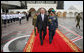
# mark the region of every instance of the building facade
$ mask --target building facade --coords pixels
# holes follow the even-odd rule
[[[1,13],[4,12],[4,13],[8,13],[9,11],[9,9],[26,9],[26,2],[24,1],[1,1]]]
[[[50,8],[59,9],[64,9],[64,1],[1,1],[1,13],[4,12],[6,13],[10,11],[10,10],[14,10],[14,9],[18,10],[21,9],[27,11],[32,8],[36,9],[36,10],[42,7],[43,7],[48,10]],[[60,6],[61,3],[61,7]],[[59,3],[60,3],[60,4],[59,5]],[[60,8],[59,8],[59,7],[60,7]]]
[[[28,4],[32,6],[33,3],[35,5],[36,4],[36,6],[40,7],[40,6],[43,6],[41,4],[44,4],[44,7],[47,5],[50,8],[47,4],[50,4],[51,7],[51,3],[52,5],[56,5],[56,8],[55,9],[64,9],[64,1],[27,1],[27,4]],[[27,9],[28,7],[31,7],[27,5]],[[39,4],[40,4],[40,5]],[[53,6],[52,7],[53,7]]]

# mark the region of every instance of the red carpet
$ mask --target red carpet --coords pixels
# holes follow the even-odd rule
[[[41,46],[39,35],[39,34],[38,32],[36,38],[33,34],[33,32],[29,40],[28,41],[28,42],[25,47],[24,50],[24,52],[81,52],[80,50],[74,43],[70,42],[70,40],[66,38],[68,37],[65,37],[58,29],[56,32],[53,39],[51,44],[49,44],[49,31],[47,29],[47,35],[46,35],[44,40],[43,41],[43,45]]]

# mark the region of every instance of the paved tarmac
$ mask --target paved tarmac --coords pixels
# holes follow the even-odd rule
[[[3,26],[5,25],[2,25],[2,31],[1,44],[1,52],[2,50],[4,45],[9,41],[14,39],[15,38],[26,35],[31,35],[31,34],[33,30],[32,20],[31,16],[29,20],[27,23],[26,19],[22,20],[22,24],[20,25],[18,21],[14,23],[7,24],[6,28],[4,27]],[[81,20],[80,25],[80,29],[78,28],[76,28],[75,24],[76,26],[75,18],[58,18],[59,27],[57,28],[66,36],[79,47],[79,48],[83,50],[83,20]],[[9,50],[15,52],[22,52],[24,48],[24,45],[25,47],[27,40],[28,42],[29,37],[24,37],[26,38],[21,38],[14,41],[9,45]]]

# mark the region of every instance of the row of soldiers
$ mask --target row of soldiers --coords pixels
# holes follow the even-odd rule
[[[11,23],[19,20],[20,22],[21,25],[21,19],[25,18],[25,14],[21,13],[15,14],[16,13],[11,14],[7,14],[3,13],[2,15],[1,13],[2,22],[5,26],[7,23]]]

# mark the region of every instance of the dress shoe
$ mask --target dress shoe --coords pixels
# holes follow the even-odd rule
[[[43,45],[43,41],[41,41],[41,45]]]
[[[41,45],[43,45],[43,42],[41,42]]]
[[[44,37],[43,40],[45,39]]]
[[[52,42],[53,41],[49,41],[50,45]]]

